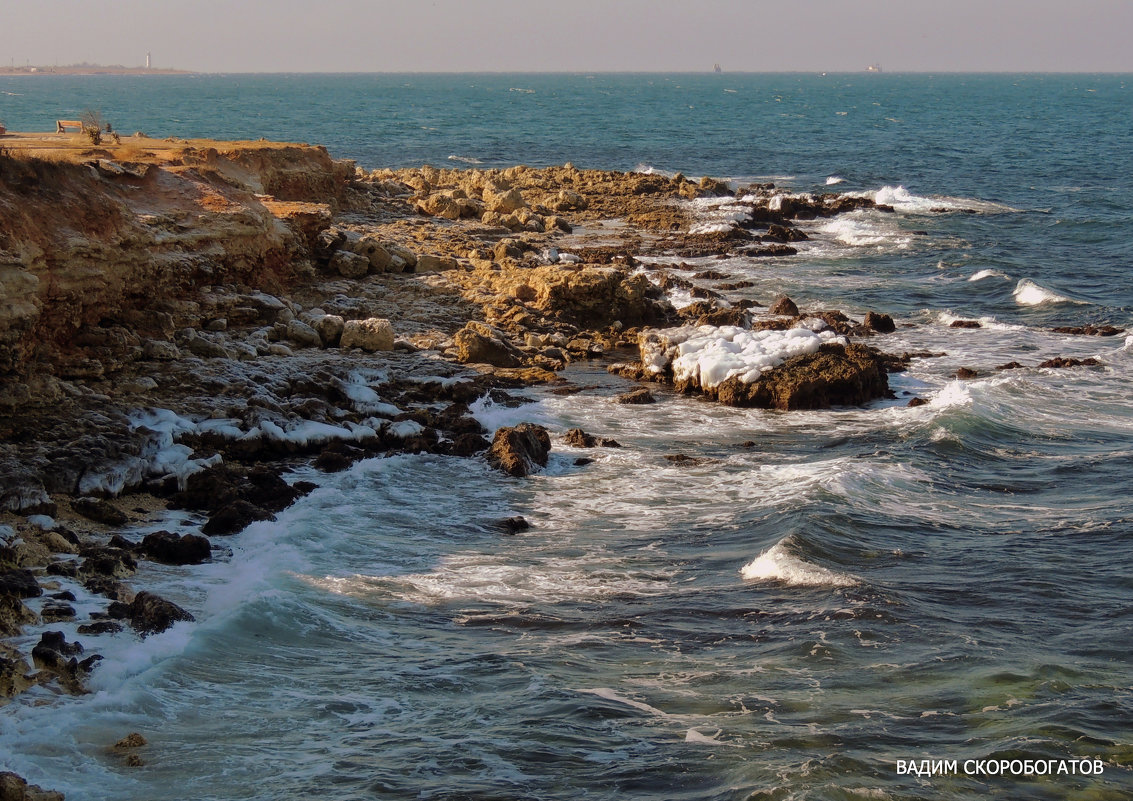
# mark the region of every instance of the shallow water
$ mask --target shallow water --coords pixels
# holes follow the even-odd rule
[[[85,95],[154,132],[309,139],[366,165],[443,162],[452,154],[493,165],[522,162],[657,169],[769,180],[796,191],[865,191],[896,208],[804,224],[811,238],[794,258],[705,260],[704,265],[756,284],[728,295],[765,301],[784,290],[803,306],[891,312],[900,328],[880,343],[890,352],[945,352],[890,377],[898,398],[859,409],[789,413],[729,409],[660,391],[656,406],[620,406],[611,399],[626,386],[597,365],[573,367],[568,377],[593,388],[568,398],[529,390],[534,403],[514,409],[481,404],[478,414],[491,427],[525,420],[616,438],[624,447],[584,452],[596,462],[576,468],[581,452],[557,442],[547,471],[526,481],[503,479],[478,461],[413,455],[367,461],[342,474],[299,473],[322,487],[279,517],[228,540],[233,556],[200,569],[144,565],[145,580],[199,618],[140,644],[128,636],[85,640],[108,658],[94,675],[94,695],[71,700],[38,689],[0,713],[3,766],[80,799],[212,798],[570,798],[763,799],[952,798],[1119,799],[1133,794],[1133,695],[1127,643],[1133,638],[1133,412],[1133,349],[1125,338],[1055,335],[1052,325],[1133,324],[1129,102],[1124,76],[727,76],[208,76],[139,83],[143,79],[0,79],[0,88],[24,93],[0,106],[10,128],[33,127],[35,107],[75,107]],[[896,759],[1073,758],[1103,759],[1104,775],[1017,778],[897,776]],[[103,749],[133,729],[150,739],[146,768],[129,770]],[[1096,357],[1102,364],[1056,371],[1032,367],[1051,356]],[[491,522],[518,513],[534,528],[506,537]],[[962,365],[982,372],[971,382],[951,378]],[[981,329],[950,329],[953,319],[980,319]],[[998,373],[991,368],[1015,359],[1031,367]],[[663,457],[679,453],[705,461],[681,466]],[[228,111],[237,99],[251,110],[243,119]],[[912,394],[930,403],[906,409]]]

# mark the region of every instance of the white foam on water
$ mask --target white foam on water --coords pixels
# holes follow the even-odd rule
[[[967,279],[970,282],[976,282],[995,277],[1005,279],[1009,279],[1008,275],[998,270],[992,269],[984,269],[975,273]]]
[[[461,156],[453,154],[447,157],[448,160],[457,162],[476,165],[483,164],[483,161],[473,157]]]
[[[846,180],[844,178],[837,176],[830,176],[826,178],[825,183],[826,186],[836,185],[844,182]]]
[[[980,325],[982,329],[1004,331],[1024,331],[1029,330],[1027,326],[1019,324],[1003,323],[990,316],[983,316],[975,319]],[[973,318],[954,314],[950,311],[941,311],[936,314],[937,321],[943,326],[950,327],[952,323],[961,320],[972,320]],[[971,333],[970,328],[964,333]]]
[[[670,588],[670,574],[657,572],[639,573],[597,558],[541,559],[525,563],[502,561],[499,554],[460,553],[443,557],[435,568],[429,572],[402,575],[370,576],[366,575],[307,577],[304,581],[333,593],[363,599],[395,599],[423,605],[480,602],[505,606],[597,600],[618,596],[655,596]]]
[[[687,730],[684,741],[691,744],[714,746],[739,747],[743,747],[742,743],[726,741],[718,739],[723,732],[723,729],[717,729],[715,733],[711,735],[706,735],[693,728]]]
[[[858,210],[840,215],[818,226],[816,230],[842,244],[857,247],[873,246],[878,247],[886,246],[898,249],[906,249],[912,241],[912,235],[900,227],[891,216],[868,210]]]
[[[741,577],[746,581],[777,582],[793,586],[812,586],[843,587],[856,585],[858,581],[852,577],[809,562],[791,552],[791,538],[788,536],[779,541],[741,569]]]
[[[577,688],[576,692],[594,695],[607,700],[622,704],[654,716],[665,718],[669,717],[668,713],[650,705],[621,695],[611,688],[605,687],[597,688]]]
[[[973,211],[986,214],[1008,213],[1020,211],[1004,204],[967,198],[934,195],[924,196],[913,194],[901,185],[896,186],[885,186],[874,192],[851,193],[865,197],[872,197],[877,204],[891,206],[899,212],[911,214],[922,214],[961,211]]]
[[[1019,281],[1013,293],[1014,298],[1019,305],[1033,306],[1051,303],[1083,303],[1044,287],[1030,279],[1024,278]]]

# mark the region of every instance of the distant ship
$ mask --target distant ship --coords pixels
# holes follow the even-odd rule
[[[722,71],[721,65],[719,63],[715,63],[713,68],[713,72],[716,73],[721,73]]]
[[[869,65],[866,69],[867,72],[873,72],[878,73],[882,72],[882,68],[880,63],[876,63]]]

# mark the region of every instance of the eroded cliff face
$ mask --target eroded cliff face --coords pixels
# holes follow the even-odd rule
[[[112,371],[140,348],[140,337],[156,335],[165,338],[181,325],[192,293],[203,285],[232,284],[279,292],[308,270],[311,245],[343,198],[354,165],[334,162],[323,148],[246,143],[234,148],[192,147],[147,151],[137,147],[125,158],[94,149],[75,157],[57,160],[24,155],[0,154],[0,380],[51,373],[63,378],[95,377]]]

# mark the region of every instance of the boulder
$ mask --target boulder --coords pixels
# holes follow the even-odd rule
[[[9,596],[20,599],[38,597],[42,595],[43,591],[31,571],[24,569],[13,569],[0,572],[0,596]]]
[[[176,360],[181,358],[181,353],[178,347],[174,343],[167,341],[150,339],[145,341],[142,348],[142,358],[147,360],[164,361],[169,361]]]
[[[629,392],[620,394],[616,398],[617,403],[621,404],[636,405],[644,405],[656,403],[656,399],[648,389],[644,387],[640,387]]]
[[[778,297],[769,310],[769,314],[774,315],[795,317],[799,316],[799,310],[797,306],[789,297],[783,295]]]
[[[139,547],[139,551],[151,560],[166,564],[177,565],[199,564],[209,559],[211,555],[211,547],[207,538],[199,535],[185,534],[179,537],[171,532],[162,530],[146,535]]]
[[[317,333],[324,347],[335,347],[339,345],[344,328],[345,322],[341,316],[328,314],[318,319],[315,323],[313,327]]]
[[[432,273],[441,272],[449,270],[458,269],[459,265],[456,259],[452,258],[428,254],[422,254],[418,256],[416,265],[414,269],[415,273]]]
[[[0,637],[11,637],[20,634],[24,625],[34,624],[37,620],[36,614],[17,597],[9,595],[0,595]]]
[[[272,519],[273,515],[268,511],[245,500],[235,500],[217,510],[201,528],[202,533],[209,535],[225,535],[234,534],[244,529],[253,522]]]
[[[565,443],[573,447],[583,448],[606,447],[611,447],[616,448],[621,447],[619,443],[613,439],[601,438],[595,436],[587,433],[579,428],[573,428],[564,433],[564,439]]]
[[[179,606],[148,591],[143,591],[138,593],[130,604],[118,602],[112,603],[108,611],[111,617],[127,620],[133,629],[142,636],[163,632],[179,621],[194,621],[195,619],[191,614]]]
[[[345,250],[338,250],[330,260],[330,269],[342,276],[348,278],[362,278],[369,272],[371,265],[370,261],[367,257]]]
[[[1070,357],[1057,357],[1043,362],[1038,365],[1039,369],[1052,368],[1064,368],[1080,366],[1096,366],[1100,364],[1098,360],[1091,357],[1081,360]]]
[[[488,462],[494,467],[514,477],[525,477],[540,468],[546,466],[551,445],[549,431],[544,427],[529,423],[522,423],[514,427],[503,427],[497,430],[487,456]]]
[[[521,366],[523,359],[523,353],[505,340],[503,334],[499,330],[480,322],[472,321],[454,335],[453,339],[457,360],[462,363],[487,364],[505,368]]]
[[[286,325],[286,333],[288,340],[300,347],[320,347],[322,344],[322,339],[317,331],[310,325],[298,319],[293,319]]]
[[[483,194],[486,211],[506,215],[513,213],[527,206],[521,191],[517,187],[508,190],[496,191],[486,189]]]
[[[367,318],[369,319],[345,321],[340,341],[340,348],[347,349],[353,347],[358,347],[368,352],[383,351],[391,351],[394,347],[394,330],[389,320],[381,318]]]
[[[892,333],[897,329],[891,315],[878,313],[874,311],[868,311],[862,324],[868,329],[878,333]]]
[[[0,772],[0,801],[64,801],[64,795],[60,792],[45,790],[39,786],[30,784],[17,774],[9,772]]]
[[[982,327],[981,323],[975,320],[955,320],[950,324],[950,328],[965,329],[977,329]]]
[[[357,255],[366,258],[369,263],[370,271],[377,273],[389,272],[392,264],[392,256],[384,244],[376,237],[372,235],[363,235],[351,245],[350,250]]]
[[[103,499],[89,497],[81,497],[72,502],[73,511],[90,520],[107,525],[118,526],[125,524],[128,520],[127,515]]]

